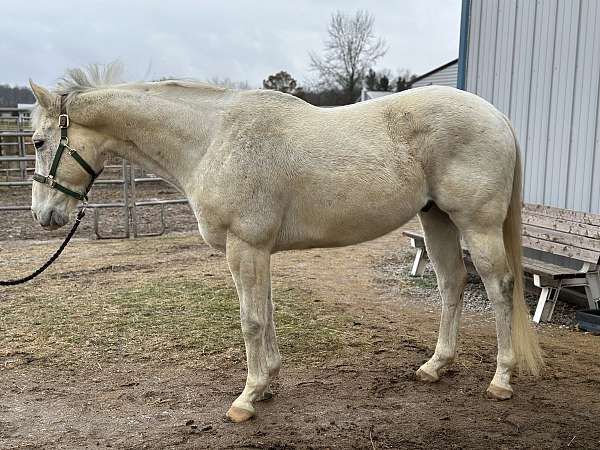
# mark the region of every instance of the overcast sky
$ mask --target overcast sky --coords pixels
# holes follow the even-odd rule
[[[118,60],[124,63],[128,80],[155,79],[165,76],[196,78],[204,81],[216,77],[248,82],[252,87],[260,87],[263,78],[280,70],[287,70],[303,85],[313,77],[309,69],[308,51],[320,52],[331,13],[337,10],[352,13],[358,9],[366,9],[375,16],[375,32],[387,41],[389,49],[377,68],[389,68],[395,73],[400,69],[409,69],[414,73],[421,74],[457,57],[460,19],[460,0],[395,0],[369,1],[335,0],[331,1],[303,0],[288,1],[252,0],[193,1],[189,0],[89,0],[76,2],[69,0],[2,1],[2,25],[0,29],[0,83],[24,85],[30,77],[40,84],[53,85],[67,67]]]

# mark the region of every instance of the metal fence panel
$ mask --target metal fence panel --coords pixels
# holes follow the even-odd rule
[[[92,203],[87,206],[93,211],[94,221],[94,233],[98,239],[156,236],[163,234],[166,228],[165,223],[165,205],[189,203],[186,199],[139,201],[136,196],[136,184],[159,181],[171,184],[159,177],[145,175],[143,171],[141,176],[136,177],[136,167],[124,159],[121,165],[110,168],[120,167],[122,176],[117,179],[98,178],[94,185],[109,185],[120,186],[122,193],[122,201],[107,203]],[[29,187],[32,183],[30,175],[33,171],[33,165],[28,168],[27,163],[35,161],[34,150],[31,143],[32,130],[28,129],[29,121],[24,119],[30,110],[21,110],[14,108],[0,108],[0,112],[7,112],[17,114],[13,117],[0,117],[0,161],[0,165],[7,166],[3,170],[6,175],[6,181],[0,181],[0,187],[17,188]],[[110,208],[121,208],[123,212],[124,233],[120,235],[107,235],[101,230],[100,217],[101,211]],[[144,232],[139,230],[137,208],[150,207],[159,207],[159,232]],[[0,211],[30,211],[30,205],[1,205]],[[1,127],[12,128],[7,130]],[[18,167],[13,167],[16,163]]]

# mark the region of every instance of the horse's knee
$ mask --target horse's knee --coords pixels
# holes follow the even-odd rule
[[[246,339],[251,339],[256,337],[263,333],[265,328],[263,323],[256,319],[245,316],[247,317],[242,317],[241,322],[241,326],[243,337]]]

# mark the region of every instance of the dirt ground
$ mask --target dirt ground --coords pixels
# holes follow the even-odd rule
[[[492,314],[466,310],[462,322],[459,356],[439,383],[428,385],[415,380],[414,371],[432,354],[437,336],[438,311],[427,298],[418,298],[420,281],[380,270],[381,261],[392,257],[406,264],[413,255],[405,239],[397,231],[378,240],[347,248],[284,253],[273,256],[273,277],[277,327],[284,364],[274,388],[274,399],[257,404],[258,417],[246,424],[227,423],[224,413],[243,386],[245,375],[244,350],[238,323],[237,303],[224,256],[204,245],[196,233],[173,233],[160,238],[98,241],[76,239],[57,263],[34,283],[0,290],[0,448],[132,448],[136,449],[191,448],[425,448],[600,448],[600,384],[600,337],[552,324],[538,327],[548,366],[540,380],[521,375],[514,378],[515,399],[503,403],[486,400],[485,391],[495,368],[495,334]],[[58,245],[58,241],[0,240],[0,278],[15,276],[39,264]],[[6,229],[8,221],[3,217],[0,229]]]

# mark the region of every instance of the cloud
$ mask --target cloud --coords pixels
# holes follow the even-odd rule
[[[25,84],[29,77],[43,84],[53,85],[66,68],[92,63],[105,63],[117,59],[124,62],[128,79],[158,78],[166,76],[208,79],[215,76],[248,82],[257,88],[269,74],[285,69],[301,82],[310,78],[308,50],[320,52],[330,15],[335,10],[351,12],[366,8],[374,14],[376,31],[389,45],[389,52],[377,67],[393,69],[407,68],[416,73],[423,73],[458,56],[458,40],[460,16],[460,1],[431,0],[418,2],[378,1],[331,1],[301,0],[290,2],[265,0],[261,2],[250,1],[134,0],[126,2],[116,0],[76,2],[68,0],[57,2],[32,0],[3,4],[3,26],[0,35],[0,83]]]

